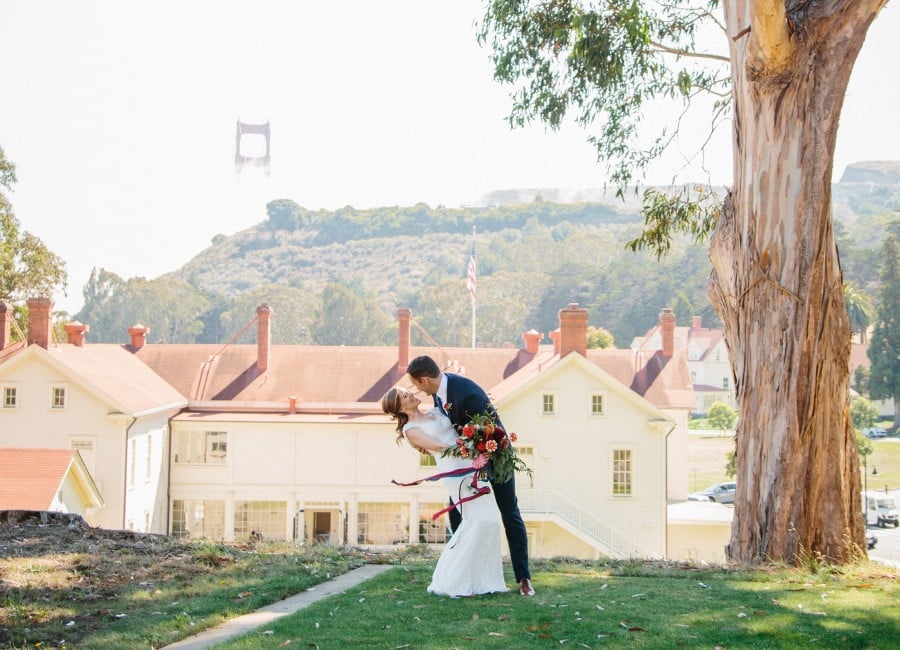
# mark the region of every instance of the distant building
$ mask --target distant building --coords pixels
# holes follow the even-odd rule
[[[722,402],[732,407],[737,408],[733,376],[723,330],[703,327],[701,316],[694,316],[690,327],[676,326],[674,337],[676,349],[685,351],[696,401],[694,413],[704,415],[714,402]],[[660,325],[652,328],[643,337],[637,337],[632,341],[631,348],[636,355],[659,350],[662,346]]]

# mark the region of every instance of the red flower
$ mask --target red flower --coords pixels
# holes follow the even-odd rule
[[[510,432],[509,434],[509,438],[512,443],[513,441],[513,443],[517,441],[517,434],[514,432]]]
[[[474,428],[470,425],[468,424],[463,427],[462,432],[464,436],[468,438],[472,438],[474,436],[475,432]]]
[[[487,445],[484,441],[480,441],[476,443],[476,448],[477,450],[482,452],[487,450]],[[494,443],[494,444],[496,448],[496,444]],[[493,441],[488,441],[491,442]]]

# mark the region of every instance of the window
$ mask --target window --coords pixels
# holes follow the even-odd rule
[[[234,535],[236,539],[243,539],[284,540],[286,535],[287,510],[285,501],[235,501]]]
[[[195,537],[220,539],[224,538],[225,502],[220,500],[173,500],[172,507],[172,535],[179,537],[188,536]]]
[[[67,405],[67,390],[65,385],[53,385],[51,388],[51,409],[65,409]]]
[[[95,468],[94,457],[94,442],[93,438],[71,438],[69,444],[70,449],[78,451],[83,461],[89,472],[93,473]]]
[[[555,393],[542,393],[542,399],[541,414],[546,415],[555,415],[556,409]]]
[[[17,388],[14,386],[3,386],[3,400],[2,407],[5,409],[16,409],[18,404],[17,399]]]
[[[418,543],[425,544],[444,544],[449,538],[449,529],[445,516],[438,517],[436,520],[432,520],[431,515],[447,506],[447,503],[419,503],[419,516]]]
[[[129,442],[129,476],[128,478],[130,487],[134,487],[136,478],[137,450],[137,440],[132,438]]]
[[[612,471],[612,496],[630,496],[632,493],[632,451],[629,449],[614,449],[612,453],[613,462]]]
[[[432,454],[428,453],[421,453],[420,451],[419,467],[432,467],[436,466],[436,459]]]
[[[149,482],[151,480],[153,463],[153,451],[152,436],[148,434],[145,438],[145,482]]]
[[[219,431],[178,431],[175,437],[175,464],[225,464],[227,459],[227,432]]]
[[[409,503],[401,503],[359,502],[358,507],[357,523],[358,527],[358,536],[357,543],[378,545],[403,544],[409,542]]]
[[[516,456],[520,459],[533,471],[535,470],[535,465],[534,446],[522,446],[516,445],[515,450]],[[525,476],[529,482],[526,484],[518,483],[521,485],[528,487],[533,487],[532,483],[533,477],[528,477],[526,472],[519,472],[517,475],[517,482],[522,481]]]
[[[691,382],[693,383],[697,383],[697,374],[695,370],[693,370],[690,372],[691,378]]]
[[[723,380],[723,389],[729,389],[729,379],[726,377],[724,377]]]
[[[605,414],[605,404],[604,395],[599,393],[595,393],[591,395],[591,415],[597,416]]]

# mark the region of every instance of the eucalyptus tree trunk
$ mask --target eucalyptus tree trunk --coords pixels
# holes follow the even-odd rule
[[[887,0],[724,0],[731,53],[734,99],[734,184],[710,246],[714,274],[709,294],[724,324],[740,409],[738,430],[735,514],[727,557],[736,562],[784,561],[798,564],[808,557],[843,563],[865,552],[858,456],[848,408],[850,329],[843,298],[842,277],[832,226],[831,183],[834,148],[840,113],[852,67],[870,24]]]

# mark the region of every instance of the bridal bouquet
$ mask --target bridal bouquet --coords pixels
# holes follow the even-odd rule
[[[468,424],[458,428],[459,435],[456,440],[456,445],[445,450],[442,454],[463,458],[471,458],[479,476],[486,481],[492,477],[498,484],[510,479],[515,471],[525,472],[531,477],[532,471],[527,464],[516,456],[510,444],[518,439],[514,432],[507,433],[504,429],[495,423],[491,415],[485,413],[473,416]]]

